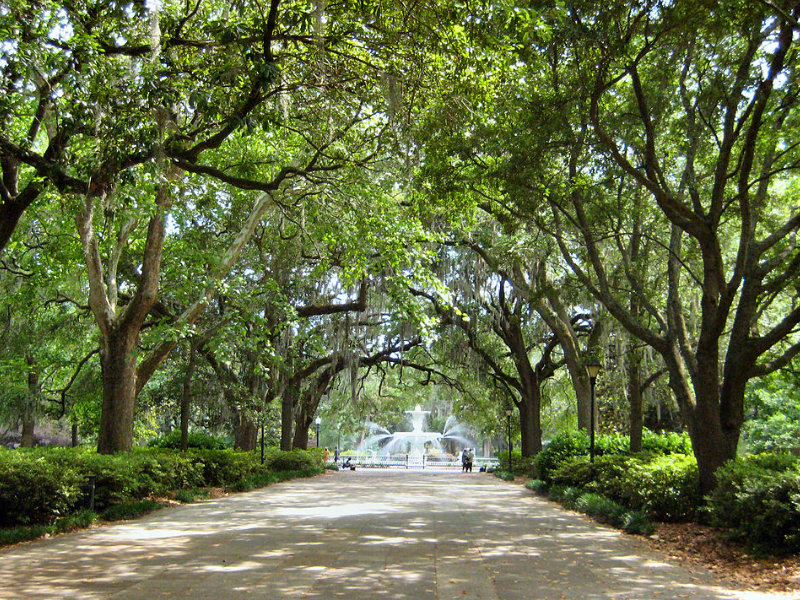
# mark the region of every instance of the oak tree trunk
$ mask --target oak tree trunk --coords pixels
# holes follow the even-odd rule
[[[138,339],[139,327],[125,327],[118,324],[103,341],[100,354],[103,389],[103,395],[98,443],[98,454],[109,454],[122,451],[129,451],[132,447],[136,392],[136,359],[134,351]]]
[[[258,426],[256,422],[248,415],[246,411],[240,410],[234,415],[234,448],[240,450],[247,451],[251,451],[255,450],[257,444]]]
[[[22,419],[22,426],[20,447],[26,448],[30,448],[34,446],[34,432],[35,422],[34,417],[30,416]]]
[[[20,446],[28,448],[33,447],[34,443],[35,413],[36,413],[35,406],[39,397],[40,391],[38,364],[34,356],[29,354],[26,357],[28,368],[28,393],[23,406],[21,439]]]
[[[292,449],[293,441],[292,432],[293,434],[293,417],[295,402],[298,391],[295,385],[289,384],[285,389],[281,399],[281,433],[280,446],[281,450],[287,451]]]
[[[196,346],[193,342],[190,346],[190,353],[181,396],[180,405],[180,429],[181,435],[180,448],[184,453],[188,448],[188,437],[189,419],[191,403],[191,397],[192,379],[194,370],[196,353]]]
[[[631,338],[626,358],[628,361],[627,369],[628,373],[627,390],[629,405],[629,430],[630,452],[640,452],[642,448],[643,420],[642,407],[641,354]]]

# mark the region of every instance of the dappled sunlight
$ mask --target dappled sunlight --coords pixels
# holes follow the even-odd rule
[[[358,471],[286,483],[244,494],[156,512],[143,519],[65,535],[0,551],[0,599],[47,598],[136,600],[162,598],[224,599],[281,598],[447,599],[598,598],[639,600],[688,598],[708,600],[759,600],[778,597],[726,590],[706,572],[689,572],[652,553],[642,541],[621,534],[538,498],[520,486],[504,483],[488,476],[465,477],[454,474],[389,473]]]

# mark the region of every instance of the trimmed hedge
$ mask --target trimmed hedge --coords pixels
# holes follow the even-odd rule
[[[134,503],[152,496],[163,496],[175,490],[217,486],[233,489],[250,489],[302,475],[310,475],[323,472],[322,451],[269,451],[263,466],[257,453],[226,450],[194,450],[184,453],[161,449],[139,449],[120,455],[102,455],[80,448],[0,450],[0,525],[7,526],[49,522],[76,509],[81,500],[80,485],[84,483],[87,475],[95,475],[95,508],[101,512],[115,505]]]
[[[565,431],[556,436],[533,460],[532,476],[550,482],[551,473],[569,458],[589,455],[590,443],[589,434],[584,431]],[[663,455],[681,454],[688,455],[692,454],[691,442],[687,434],[674,432],[660,434],[644,429],[642,442],[643,450],[642,454]],[[629,455],[630,444],[628,436],[618,435],[596,435],[595,446],[595,457]]]
[[[758,550],[774,553],[795,553],[800,551],[800,463],[797,458],[786,454],[765,453],[736,459],[722,466],[716,473],[718,486],[707,498],[707,510],[712,524],[729,530],[731,536]]]
[[[717,470],[717,488],[704,499],[700,495],[696,459],[684,451],[691,449],[685,435],[667,434],[662,439],[650,434],[645,435],[646,452],[635,455],[620,453],[624,447],[610,435],[592,464],[584,452],[588,447],[588,436],[579,432],[562,434],[537,456],[535,463],[539,478],[525,485],[540,493],[547,491],[549,496],[572,508],[581,508],[574,504],[582,494],[600,494],[626,507],[663,521],[679,521],[706,518],[715,526],[726,529],[732,537],[759,551],[775,554],[800,552],[800,459],[792,455],[767,453],[737,458]],[[604,502],[590,497],[586,508]]]
[[[601,493],[630,508],[643,511],[652,517],[664,521],[684,521],[696,518],[698,509],[702,502],[696,462],[693,456],[679,455],[654,456],[649,454],[635,455],[614,455],[597,457],[592,465],[585,457],[569,458],[551,472],[551,481],[556,484],[579,487],[591,492]]]
[[[213,450],[222,450],[232,447],[232,441],[228,438],[214,435],[202,432],[189,432],[187,439],[187,444],[188,448]],[[181,435],[180,430],[174,430],[167,434],[159,436],[149,441],[147,445],[149,447],[167,449],[180,449]]]
[[[46,522],[55,517],[62,516],[69,512],[79,498],[79,488],[82,478],[77,471],[49,461],[43,456],[13,450],[1,449],[0,454],[0,525],[8,525]]]
[[[638,510],[630,510],[604,495],[587,491],[581,488],[559,484],[549,485],[541,480],[533,480],[525,484],[528,488],[551,499],[562,504],[567,508],[581,512],[593,517],[597,520],[623,530],[628,533],[646,536],[652,534],[655,529],[653,524],[644,513]]]

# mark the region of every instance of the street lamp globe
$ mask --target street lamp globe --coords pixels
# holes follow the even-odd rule
[[[592,359],[586,366],[588,374],[591,379],[595,379],[598,375],[601,369],[601,365],[597,359]]]

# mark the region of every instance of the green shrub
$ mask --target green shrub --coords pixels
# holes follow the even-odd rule
[[[606,523],[618,528],[622,528],[626,511],[621,505],[604,495],[588,492],[580,495],[574,502],[574,508],[579,511],[593,517],[601,522]]]
[[[107,508],[101,514],[102,519],[109,521],[113,521],[134,519],[163,507],[164,505],[155,501],[147,499],[131,502],[116,504]]]
[[[504,481],[515,481],[515,474],[511,472],[504,470],[498,470],[493,471],[494,476]]]
[[[255,474],[234,483],[225,489],[234,492],[244,492],[297,478],[313,476],[319,474],[322,469],[310,469],[308,470],[290,470],[271,472],[264,472]]]
[[[84,482],[82,476],[72,468],[65,468],[49,461],[39,452],[16,450],[1,450],[0,455],[0,525],[11,525],[47,522],[58,516],[66,514],[80,498],[79,485]]]
[[[642,439],[642,451],[666,455],[669,454],[680,454],[691,455],[693,452],[691,441],[687,433],[666,432],[660,433],[653,432],[644,428]]]
[[[188,453],[198,465],[202,466],[202,478],[205,486],[218,486],[222,487],[230,485],[265,469],[260,462],[260,457],[252,452],[244,452],[232,450],[194,450]]]
[[[324,467],[323,451],[318,448],[313,448],[308,450],[300,450],[296,449],[291,451],[271,450],[265,454],[265,466],[269,469],[275,471],[321,471]]]
[[[625,513],[622,525],[622,529],[627,533],[637,535],[647,536],[652,535],[655,531],[655,525],[647,517],[643,512],[636,510],[632,510]]]
[[[175,498],[178,502],[185,503],[192,503],[199,499],[204,498],[208,496],[208,492],[205,490],[197,488],[192,488],[190,489],[179,489],[175,494]]]
[[[567,508],[587,514],[600,521],[621,529],[631,534],[650,535],[654,532],[655,527],[642,511],[628,510],[620,504],[601,494],[585,491],[579,488],[557,484],[552,484],[547,491],[548,498],[561,503]]]
[[[582,490],[568,486],[557,484],[553,484],[548,488],[547,495],[549,499],[559,502],[564,502],[566,498],[569,503],[582,493]]]
[[[584,494],[584,490],[578,487],[566,486],[561,493],[560,502],[562,502],[565,507],[572,510],[577,510],[580,497]]]
[[[685,521],[695,519],[702,503],[696,459],[692,456],[675,454],[660,456],[648,461],[632,461],[626,475],[620,495],[623,501],[632,508],[640,509],[658,519],[666,521]]]
[[[57,519],[50,527],[50,533],[64,533],[88,527],[99,521],[99,515],[91,510],[85,509],[77,512]]]
[[[630,508],[640,510],[660,520],[673,521],[689,520],[696,517],[701,501],[696,463],[694,457],[681,455],[617,455],[597,456],[594,463],[590,463],[586,457],[573,457],[565,460],[551,472],[551,481],[557,485],[578,487],[606,496]]]
[[[10,545],[42,537],[49,532],[49,527],[45,525],[31,525],[27,526],[19,526],[7,529],[0,529],[0,546]]]
[[[754,548],[774,553],[791,553],[800,551],[800,465],[794,456],[776,454],[761,454],[730,461],[716,471],[717,487],[707,498],[707,510],[713,525],[728,529],[731,535]]]
[[[617,434],[596,435],[595,446],[595,456],[626,454],[630,453],[630,441],[628,436]]]
[[[551,473],[563,462],[567,459],[585,454],[589,452],[589,437],[584,431],[565,431],[554,437],[544,449],[537,454],[534,460],[534,476],[545,481],[550,481]]]
[[[534,476],[535,466],[535,457],[523,457],[519,451],[513,451],[511,456],[513,472],[517,475],[530,476]],[[509,462],[507,449],[496,453],[499,463],[498,468],[508,471]]]
[[[525,487],[537,493],[542,494],[546,494],[549,484],[543,480],[535,479],[526,481]]]
[[[221,450],[232,447],[231,441],[228,437],[217,436],[203,432],[189,432],[187,439],[188,448],[199,449]],[[180,430],[173,430],[168,434],[160,436],[149,441],[147,445],[154,448],[171,449],[180,449],[181,434]]]
[[[126,513],[133,506],[144,506],[136,502],[152,496],[164,496],[176,490],[183,501],[192,501],[197,495],[196,488],[210,486],[226,486],[232,489],[249,489],[294,477],[321,473],[324,469],[321,450],[284,452],[270,451],[267,464],[261,465],[259,456],[252,452],[195,449],[185,453],[163,449],[149,448],[116,455],[100,455],[90,450],[77,448],[0,450],[0,525],[19,525],[49,522],[74,510],[81,498],[79,486],[85,482],[87,474],[95,476],[95,506],[99,512],[120,505],[108,514]]]

